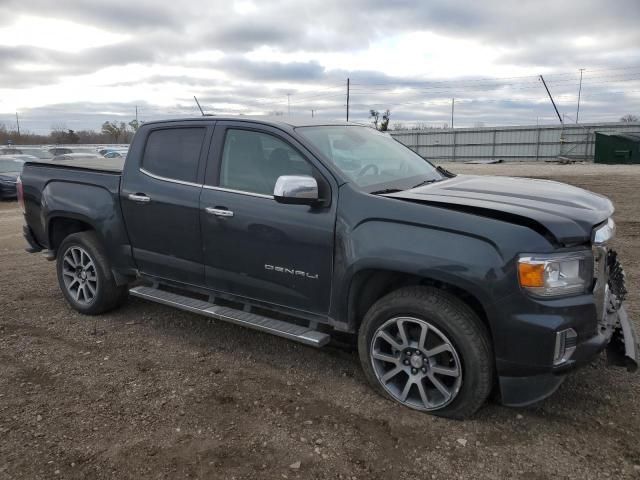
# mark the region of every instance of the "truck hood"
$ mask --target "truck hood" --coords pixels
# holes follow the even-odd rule
[[[386,194],[387,197],[406,200],[470,212],[479,215],[502,219],[529,226],[544,233],[550,233],[558,243],[567,245],[590,241],[593,227],[603,222],[613,214],[614,208],[610,200],[603,196],[567,184],[546,180],[492,176],[457,175],[456,177],[401,192]]]

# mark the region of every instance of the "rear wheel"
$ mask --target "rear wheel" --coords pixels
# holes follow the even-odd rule
[[[491,390],[493,378],[492,353],[488,333],[477,315],[464,303],[442,290],[426,287],[408,287],[393,292],[376,302],[367,313],[360,329],[358,346],[360,358],[366,377],[376,390],[386,397],[411,408],[451,418],[464,418],[474,413],[485,401]]]
[[[128,291],[126,286],[118,286],[115,282],[103,247],[94,232],[83,232],[70,235],[65,238],[58,249],[57,262],[57,271],[59,286],[68,303],[78,312],[89,315],[100,314],[118,307],[127,299]]]

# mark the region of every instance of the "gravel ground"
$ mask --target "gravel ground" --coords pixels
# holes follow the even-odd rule
[[[620,369],[605,369],[602,359],[570,376],[555,395],[534,407],[514,410],[490,402],[471,420],[463,422],[436,418],[406,409],[378,397],[366,384],[354,351],[330,346],[319,351],[281,339],[135,299],[116,312],[96,318],[82,317],[67,306],[58,290],[53,265],[40,256],[25,254],[21,231],[22,217],[15,202],[0,202],[0,478],[130,478],[341,479],[494,478],[564,479],[640,478],[640,377]],[[610,196],[617,205],[618,238],[615,243],[629,275],[629,313],[637,320],[639,311],[640,221],[636,210],[640,202],[640,168],[585,165],[446,165],[455,172],[546,177],[570,183]]]

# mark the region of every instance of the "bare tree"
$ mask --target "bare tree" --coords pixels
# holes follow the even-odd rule
[[[103,133],[111,137],[114,143],[118,143],[121,138],[127,136],[127,125],[123,122],[119,123],[115,121],[113,122],[105,121],[102,126],[102,133]]]
[[[131,129],[134,133],[137,132],[137,131],[142,123],[143,122],[140,122],[136,119],[131,120],[128,124],[131,128]]]
[[[62,123],[56,123],[51,126],[51,138],[55,144],[60,144],[65,143],[65,139],[67,131],[66,125]]]
[[[382,121],[380,125],[380,131],[387,131],[389,125],[391,112],[388,108],[383,114],[382,117]]]
[[[376,130],[378,129],[379,115],[379,111],[372,109],[371,109],[369,113],[370,113],[369,118],[373,118],[373,123]]]
[[[626,114],[620,118],[620,122],[625,123],[635,123],[640,121],[640,119],[638,116],[631,114]]]

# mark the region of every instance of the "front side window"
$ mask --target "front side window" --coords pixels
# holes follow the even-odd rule
[[[142,163],[143,169],[153,174],[169,179],[194,183],[197,179],[199,158],[205,134],[205,128],[199,127],[190,127],[186,128],[177,128],[154,130],[148,136]]]
[[[273,194],[275,184],[279,176],[286,175],[312,175],[312,167],[297,151],[283,141],[272,135],[253,131],[230,129],[226,133],[222,159],[220,181],[220,187],[236,190],[267,195]]]

